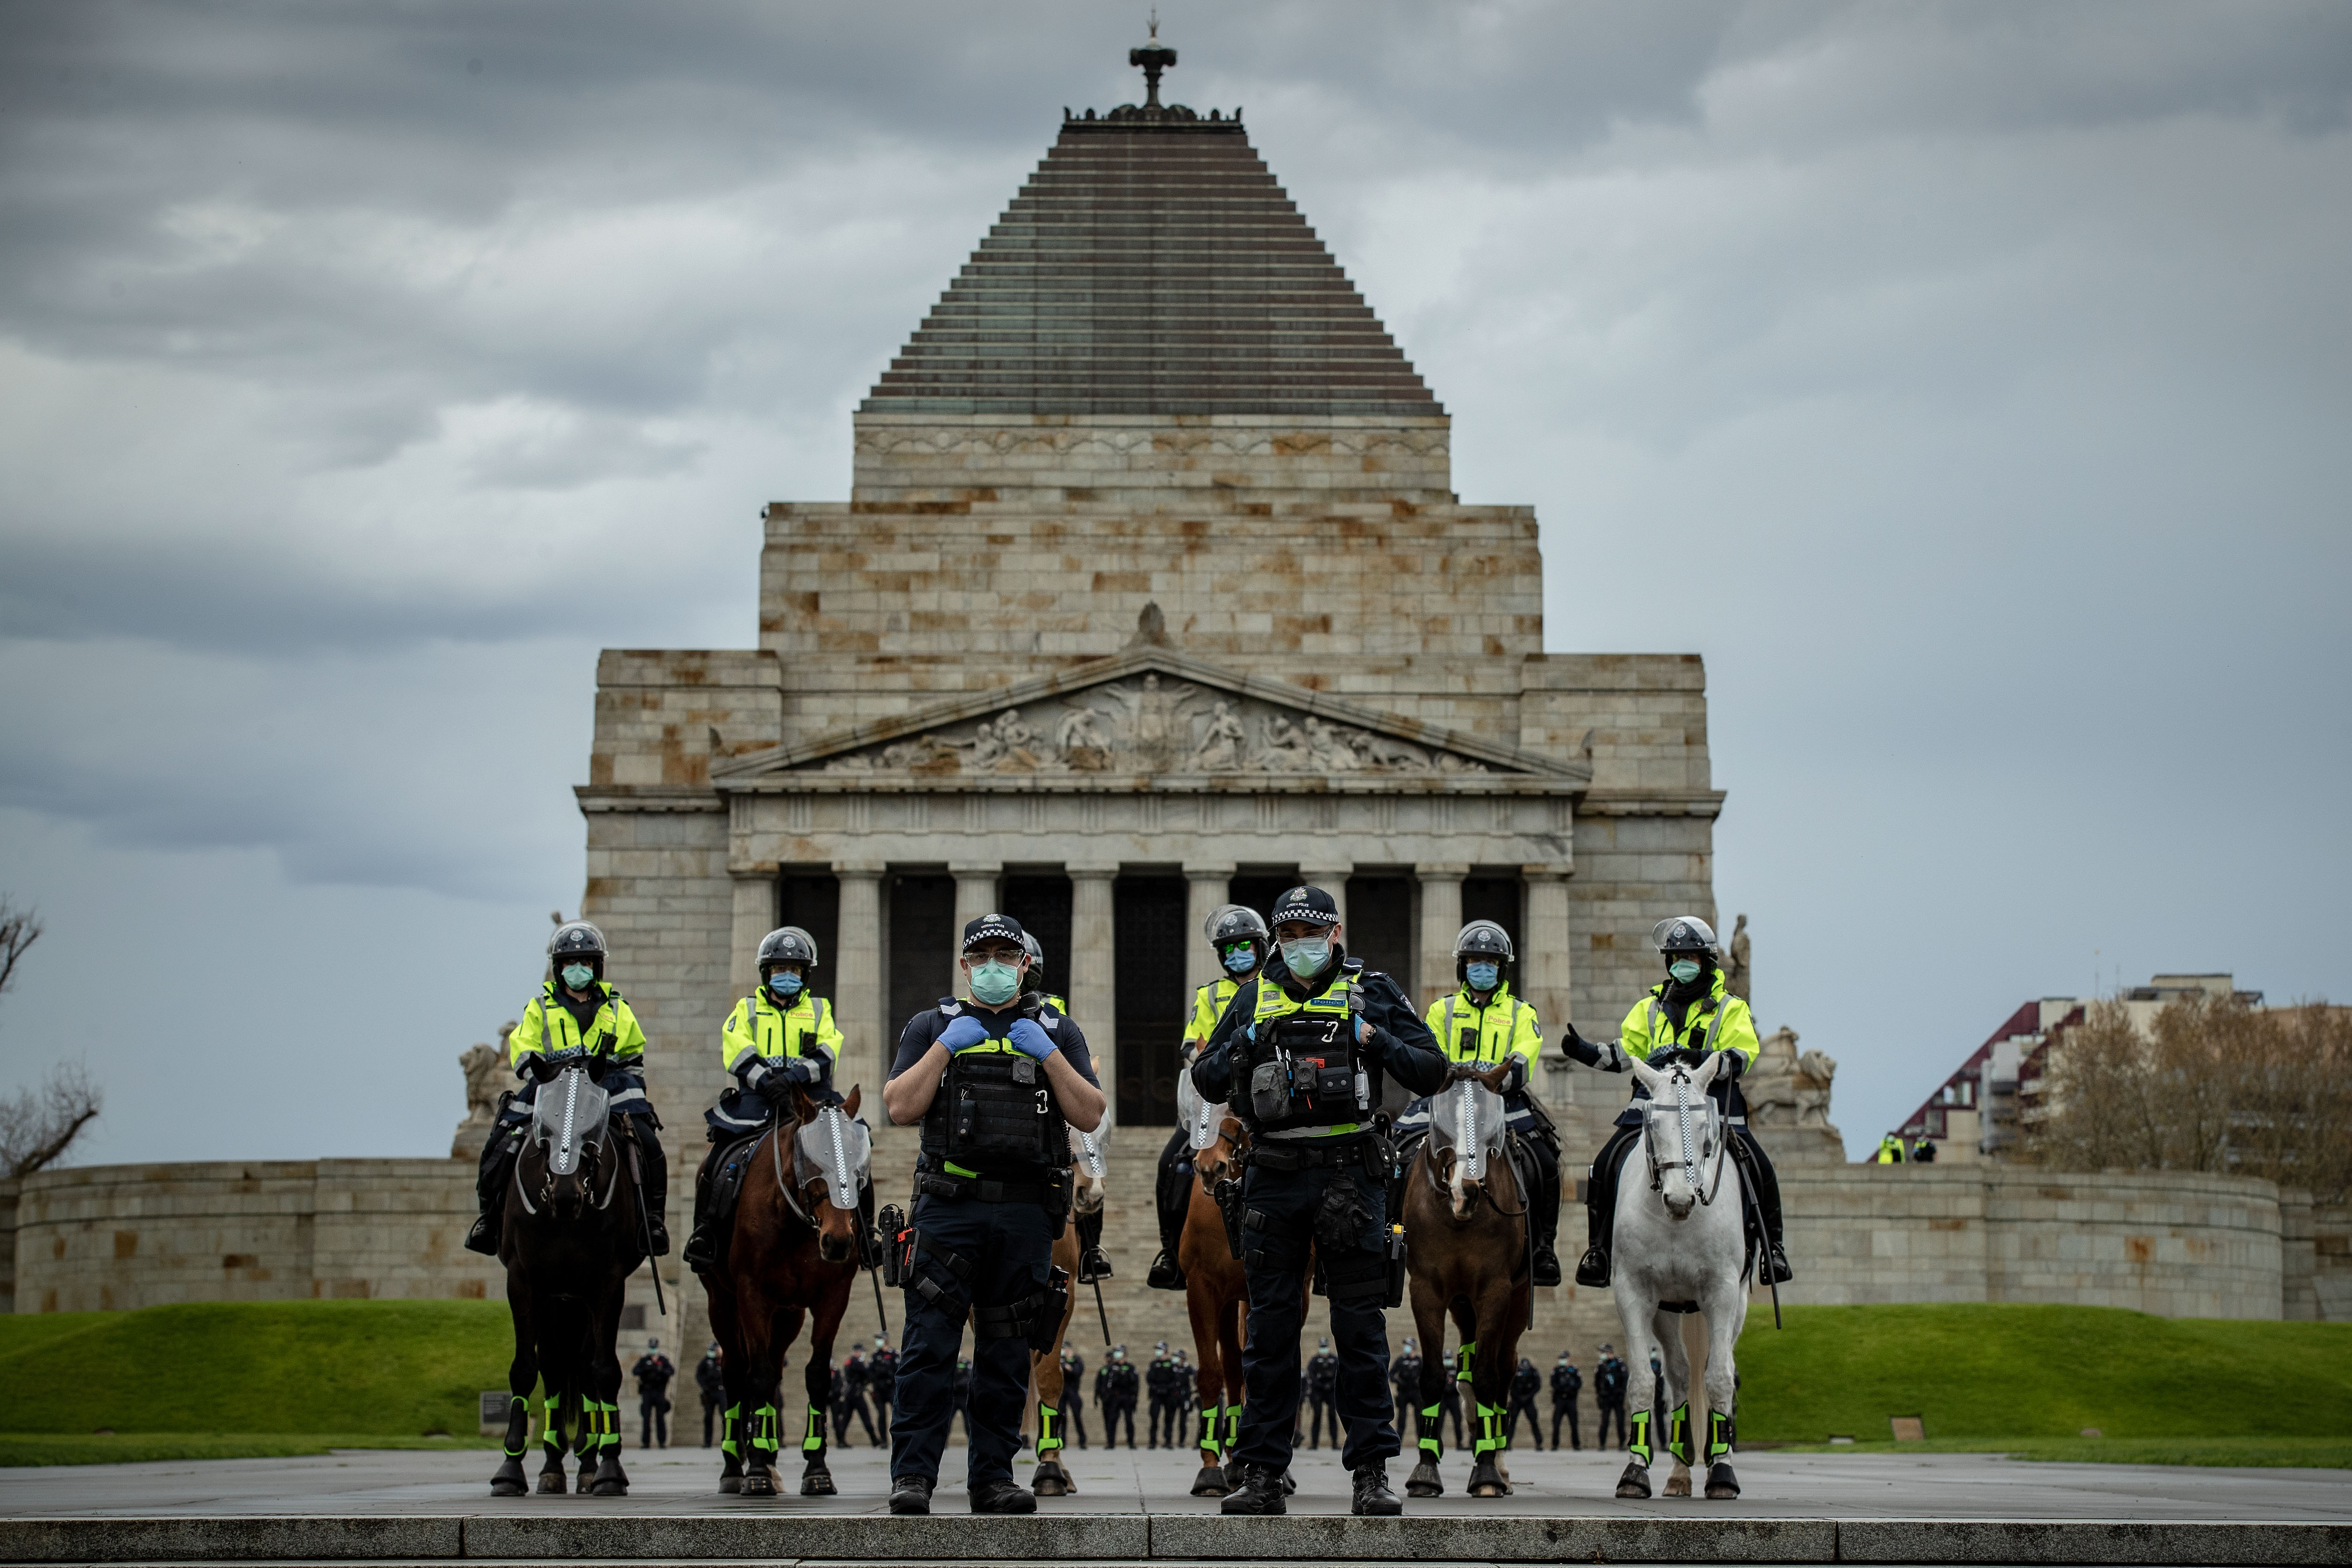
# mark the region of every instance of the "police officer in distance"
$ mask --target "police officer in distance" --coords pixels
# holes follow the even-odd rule
[[[1220,1505],[1226,1514],[1284,1513],[1283,1477],[1292,1457],[1300,1393],[1301,1288],[1307,1279],[1310,1250],[1328,1299],[1329,1330],[1340,1361],[1339,1417],[1346,1433],[1341,1462],[1353,1475],[1351,1511],[1358,1514],[1399,1514],[1402,1504],[1387,1484],[1386,1461],[1401,1450],[1387,1398],[1385,1189],[1394,1152],[1372,1123],[1389,1075],[1414,1096],[1433,1093],[1444,1081],[1444,1057],[1393,980],[1346,957],[1336,901],[1323,889],[1303,885],[1285,893],[1270,914],[1276,951],[1255,979],[1238,989],[1191,1071],[1203,1100],[1230,1102],[1253,1137],[1244,1187],[1244,1263],[1251,1328],[1243,1355],[1246,1391],[1237,1451],[1241,1484]]]
[[[1062,1303],[1052,1289],[1051,1248],[1070,1210],[1069,1128],[1097,1129],[1106,1106],[1084,1036],[1072,1021],[1021,993],[1029,959],[1017,921],[989,913],[964,927],[961,966],[972,1000],[946,999],[907,1022],[883,1099],[894,1124],[921,1124],[903,1346],[897,1376],[890,1507],[894,1514],[927,1514],[953,1407],[952,1383],[966,1319],[974,1324],[974,1350],[967,1411],[970,1507],[973,1513],[1034,1513],[1035,1498],[1012,1479],[1034,1339],[1058,1323]]]
[[[1215,980],[1196,989],[1180,1051],[1180,1064],[1189,1064],[1207,1044],[1224,1009],[1244,984],[1256,977],[1270,947],[1266,925],[1255,910],[1230,903],[1212,913],[1202,932],[1217,956],[1223,973]],[[1191,1162],[1190,1129],[1180,1124],[1161,1152],[1155,1188],[1161,1247],[1150,1267],[1146,1284],[1152,1289],[1181,1290],[1187,1286],[1179,1258],[1179,1247],[1189,1206],[1193,1173]]]
[[[1711,1055],[1719,1059],[1717,1073],[1707,1092],[1720,1110],[1727,1131],[1726,1151],[1756,1196],[1772,1280],[1784,1283],[1793,1277],[1783,1248],[1781,1209],[1776,1173],[1746,1124],[1746,1106],[1736,1081],[1759,1055],[1760,1045],[1748,1003],[1727,990],[1714,931],[1696,915],[1659,921],[1651,934],[1669,975],[1633,1005],[1621,1026],[1621,1039],[1603,1045],[1583,1040],[1571,1024],[1566,1028],[1565,1053],[1573,1060],[1611,1072],[1625,1072],[1629,1059],[1641,1058],[1655,1068],[1678,1061],[1696,1068]],[[1589,1248],[1575,1269],[1577,1284],[1598,1289],[1610,1284],[1612,1232],[1619,1176],[1628,1152],[1642,1132],[1647,1089],[1636,1082],[1631,1105],[1618,1116],[1615,1131],[1591,1167],[1588,1193]]]
[[[1336,1405],[1339,1363],[1327,1337],[1318,1341],[1318,1352],[1307,1363],[1305,1374],[1310,1414],[1309,1447],[1318,1449],[1328,1416],[1335,1447],[1341,1437]]]
[[[478,1183],[478,1217],[463,1244],[469,1250],[493,1257],[499,1255],[504,1199],[541,1083],[554,1078],[566,1060],[583,1056],[600,1058],[605,1064],[599,1083],[608,1096],[611,1114],[621,1117],[638,1150],[651,1255],[667,1256],[671,1245],[666,1224],[667,1160],[657,1133],[660,1124],[646,1092],[643,1070],[646,1037],[635,1016],[617,988],[603,981],[608,949],[600,928],[583,920],[561,924],[551,934],[547,951],[552,973],[509,1037],[510,1062],[524,1082],[520,1089],[503,1098],[497,1124],[483,1148]]]
[[[1166,1341],[1155,1344],[1154,1358],[1144,1373],[1148,1409],[1147,1447],[1156,1449],[1161,1447],[1164,1427],[1168,1447],[1173,1447],[1180,1435],[1176,1422],[1176,1370]]]
[[[1516,956],[1511,938],[1496,921],[1477,919],[1462,927],[1454,948],[1460,990],[1432,1003],[1425,1021],[1450,1061],[1485,1071],[1507,1062],[1504,1100],[1508,1127],[1534,1163],[1538,1189],[1530,1206],[1533,1284],[1550,1288],[1562,1282],[1555,1246],[1559,1200],[1558,1132],[1527,1093],[1531,1064],[1540,1054],[1542,1036],[1535,1007],[1512,991],[1507,976]]]
[[[840,1103],[832,1078],[844,1041],[828,1001],[809,986],[820,959],[814,939],[803,929],[786,925],[765,935],[757,951],[758,986],[733,1007],[721,1029],[722,1067],[736,1080],[705,1113],[711,1148],[696,1176],[694,1225],[682,1257],[697,1271],[708,1270],[715,1259],[716,1239],[708,1226],[709,1187],[717,1157],[724,1145],[767,1127],[798,1090],[820,1105]]]
[[[1610,1430],[1613,1419],[1620,1446],[1628,1442],[1626,1406],[1629,1370],[1623,1360],[1616,1355],[1609,1343],[1600,1346],[1600,1357],[1595,1369],[1594,1383],[1599,1426],[1595,1447],[1605,1450],[1610,1447]]]
[[[1571,1447],[1580,1450],[1581,1447],[1577,1400],[1583,1384],[1582,1373],[1573,1362],[1570,1351],[1562,1350],[1550,1375],[1552,1410],[1551,1446],[1555,1451],[1559,1447],[1559,1428],[1564,1416],[1568,1426]]]

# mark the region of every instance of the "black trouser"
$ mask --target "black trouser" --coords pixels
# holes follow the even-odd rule
[[[641,1425],[641,1448],[667,1446],[667,1415],[671,1406],[667,1398],[640,1398]]]
[[[915,1269],[941,1293],[937,1304],[914,1287],[907,1289],[904,1337],[893,1387],[898,1416],[892,1431],[892,1478],[917,1477],[935,1482],[955,1407],[953,1379],[970,1310],[1013,1305],[1041,1291],[1047,1284],[1052,1246],[1051,1222],[1037,1204],[945,1199],[926,1194],[915,1205],[912,1225],[929,1247],[958,1256],[966,1267],[961,1276],[944,1260],[919,1250]],[[1031,1352],[1024,1337],[974,1338],[965,1415],[970,1447],[967,1477],[971,1487],[1011,1479],[1029,1381]]]
[[[1114,1400],[1107,1403],[1106,1409],[1108,1426],[1107,1447],[1113,1447],[1117,1446],[1120,1422],[1125,1419],[1128,1447],[1131,1449],[1135,1447],[1135,1435],[1133,1419],[1134,1406],[1130,1401]]]
[[[1530,1428],[1532,1447],[1538,1450],[1542,1448],[1542,1426],[1532,1395],[1512,1395],[1505,1415],[1504,1424],[1507,1448],[1514,1442],[1519,1417],[1523,1412]]]
[[[886,1443],[889,1440],[891,1414],[891,1394],[877,1389],[873,1392],[873,1405],[879,1443]]]
[[[1621,1399],[1613,1403],[1604,1402],[1599,1403],[1599,1427],[1596,1438],[1596,1448],[1607,1448],[1610,1445],[1609,1432],[1612,1420],[1615,1422],[1620,1445],[1627,1441],[1626,1411],[1624,1402]]]
[[[1349,1182],[1373,1221],[1355,1249],[1323,1254],[1330,1335],[1339,1363],[1337,1387],[1339,1416],[1346,1432],[1341,1461],[1348,1470],[1396,1456],[1401,1447],[1387,1396],[1389,1365],[1383,1311],[1387,1268],[1377,1237],[1386,1230],[1384,1184],[1366,1174],[1359,1159],[1339,1166],[1281,1172],[1254,1163],[1245,1173],[1244,1269],[1250,1310],[1243,1356],[1245,1388],[1236,1459],[1278,1471],[1288,1468],[1297,1434],[1302,1377],[1300,1335],[1316,1217],[1333,1182]]]
[[[1589,1245],[1609,1253],[1612,1247],[1613,1220],[1620,1173],[1643,1133],[1640,1125],[1618,1125],[1590,1168],[1588,1189]],[[1760,1144],[1744,1124],[1730,1126],[1727,1153],[1738,1166],[1755,1194],[1764,1231],[1775,1247],[1783,1247],[1781,1202],[1775,1172]]]
[[[1175,1262],[1189,1206],[1191,1187],[1194,1174],[1187,1130],[1180,1127],[1162,1149],[1155,1179],[1155,1198],[1161,1246],[1171,1262]]]
[[[1556,1450],[1559,1446],[1559,1427],[1564,1417],[1568,1426],[1571,1447],[1581,1449],[1577,1405],[1571,1400],[1565,1403],[1555,1403],[1552,1416],[1551,1447]]]
[[[1168,1444],[1172,1447],[1175,1440],[1174,1407],[1165,1396],[1150,1399],[1147,1418],[1147,1445],[1156,1448],[1162,1444],[1164,1431]]]
[[[1089,1447],[1084,1415],[1084,1401],[1074,1387],[1066,1392],[1065,1397],[1066,1402],[1062,1411],[1063,1419],[1069,1434],[1079,1448]]]
[[[1315,1393],[1311,1397],[1310,1446],[1319,1448],[1326,1421],[1329,1423],[1331,1437],[1336,1447],[1340,1440],[1340,1427],[1336,1405],[1330,1392]]]
[[[1555,1249],[1560,1199],[1559,1161],[1558,1144],[1549,1136],[1531,1135],[1517,1140],[1533,1164],[1537,1188],[1529,1215],[1535,1247],[1539,1250]]]
[[[723,1392],[703,1394],[701,1400],[701,1419],[702,1423],[701,1446],[706,1448],[713,1446],[714,1425],[724,1403]]]
[[[879,1446],[882,1440],[877,1432],[865,1395],[862,1392],[849,1394],[836,1408],[835,1415],[839,1445],[846,1447],[849,1418],[854,1414],[861,1424],[868,1438],[869,1446]]]

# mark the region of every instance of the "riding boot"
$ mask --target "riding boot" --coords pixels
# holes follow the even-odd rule
[[[1181,1239],[1190,1202],[1192,1178],[1189,1139],[1186,1129],[1179,1128],[1163,1149],[1156,1173],[1155,1206],[1161,1246],[1148,1271],[1146,1285],[1152,1289],[1181,1290],[1186,1288],[1185,1277],[1178,1260]]]
[[[1074,1218],[1081,1250],[1077,1282],[1088,1284],[1113,1277],[1112,1266],[1100,1243],[1105,1219],[1103,1211],[1097,1210],[1090,1215],[1078,1215]]]
[[[688,1238],[681,1253],[682,1261],[698,1274],[707,1274],[715,1265],[715,1238],[709,1222],[708,1213],[710,1200],[710,1179],[719,1149],[714,1141],[714,1146],[698,1170],[695,1177],[691,1226]]]
[[[1740,1163],[1755,1194],[1764,1232],[1770,1276],[1774,1283],[1786,1283],[1794,1277],[1783,1248],[1782,1212],[1777,1174],[1760,1144],[1745,1126],[1733,1129],[1732,1147],[1741,1157]]]
[[[1589,1246],[1574,1272],[1577,1284],[1596,1289],[1608,1287],[1611,1277],[1611,1245],[1619,1171],[1626,1147],[1639,1136],[1638,1129],[1618,1126],[1590,1167],[1587,1192]]]
[[[667,1226],[667,1167],[666,1152],[656,1131],[641,1118],[630,1118],[639,1152],[642,1174],[642,1193],[650,1240],[649,1252],[654,1258],[667,1256],[672,1247]]]
[[[1530,1140],[1529,1149],[1536,1170],[1538,1189],[1531,1213],[1533,1283],[1539,1287],[1556,1287],[1561,1283],[1561,1269],[1555,1248],[1560,1194],[1557,1150],[1541,1140]]]
[[[480,1214],[463,1243],[467,1249],[494,1258],[499,1252],[504,1191],[511,1176],[513,1162],[519,1151],[518,1130],[502,1125],[494,1126],[478,1157],[478,1198]]]

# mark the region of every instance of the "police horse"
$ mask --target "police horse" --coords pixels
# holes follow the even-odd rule
[[[619,1458],[618,1397],[623,1376],[616,1344],[625,1282],[647,1254],[634,1141],[613,1127],[609,1094],[600,1086],[605,1058],[567,1052],[548,1058],[553,1073],[541,1084],[503,1204],[500,1251],[516,1342],[509,1371],[510,1405],[501,1463],[490,1483],[494,1497],[520,1497],[530,1489],[525,1477],[530,1394],[544,1382],[541,1493],[565,1493],[566,1427],[578,1458],[577,1490],[601,1497],[625,1496],[630,1484]]]
[[[1065,1303],[1049,1348],[1033,1351],[1031,1397],[1039,1413],[1032,1490],[1040,1498],[1074,1495],[1078,1489],[1060,1457],[1065,1445],[1061,1411],[1065,1410],[1066,1379],[1061,1359],[1063,1345],[1076,1310],[1077,1292],[1073,1289]],[[1079,1220],[1103,1215],[1107,1187],[1107,1161],[1100,1140],[1101,1129],[1087,1134],[1069,1128],[1073,1184],[1071,1217],[1054,1244],[1050,1262],[1074,1280],[1092,1281],[1083,1271]]]
[[[1484,1076],[1459,1063],[1427,1105],[1427,1131],[1406,1175],[1401,1216],[1408,1238],[1407,1265],[1417,1333],[1425,1347],[1416,1403],[1419,1462],[1407,1481],[1408,1495],[1425,1498],[1443,1495],[1441,1400],[1444,1380],[1456,1373],[1441,1352],[1450,1315],[1469,1368],[1476,1417],[1469,1494],[1480,1498],[1505,1497],[1511,1489],[1503,1464],[1503,1430],[1519,1341],[1532,1316],[1532,1260],[1528,1194],[1535,1185],[1517,1166],[1505,1133],[1505,1104],[1496,1086],[1505,1067]]]
[[[1707,1465],[1706,1498],[1725,1500],[1740,1495],[1732,1465],[1737,1383],[1733,1348],[1744,1324],[1751,1256],[1747,1249],[1738,1177],[1725,1180],[1727,1137],[1720,1109],[1707,1094],[1720,1058],[1712,1058],[1695,1070],[1679,1061],[1662,1069],[1633,1058],[1627,1065],[1647,1090],[1642,1138],[1624,1156],[1645,1161],[1647,1181],[1620,1179],[1615,1207],[1612,1289],[1626,1341],[1625,1358],[1638,1383],[1654,1348],[1660,1355],[1670,1416],[1663,1446],[1676,1462],[1667,1495],[1688,1495],[1691,1466],[1703,1460]],[[1708,1419],[1703,1456],[1689,1423],[1690,1367],[1676,1317],[1694,1310],[1703,1312],[1710,1332],[1705,1375]],[[1629,1462],[1615,1489],[1618,1498],[1646,1499],[1652,1495],[1649,1468],[1655,1450],[1647,1398],[1633,1415]]]
[[[832,1496],[836,1490],[826,1462],[826,1419],[834,1343],[858,1274],[877,1250],[870,1238],[871,1134],[856,1118],[861,1093],[855,1087],[840,1105],[821,1105],[799,1090],[769,1129],[721,1153],[713,1183],[723,1205],[731,1198],[732,1214],[719,1220],[721,1249],[705,1280],[713,1334],[721,1346],[725,1407],[721,1491],[753,1497],[775,1497],[784,1404],[781,1392],[784,1357],[808,1319],[811,1339],[803,1384],[808,1405],[802,1447],[801,1496]]]
[[[1189,1067],[1179,1076],[1178,1106],[1192,1152],[1194,1173],[1177,1258],[1184,1275],[1187,1306],[1195,1345],[1202,1466],[1190,1490],[1196,1497],[1223,1497],[1234,1489],[1223,1467],[1237,1444],[1245,1385],[1241,1355],[1247,1330],[1247,1287],[1238,1252],[1239,1195],[1248,1136],[1228,1104],[1205,1102],[1193,1088]]]

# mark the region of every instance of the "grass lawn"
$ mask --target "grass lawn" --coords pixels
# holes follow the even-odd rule
[[[1890,1416],[1919,1415],[1928,1444],[2039,1458],[2174,1463],[2345,1463],[2352,1444],[2352,1324],[2163,1319],[2116,1309],[2043,1305],[1935,1304],[1786,1308],[1784,1331],[1752,1314],[1738,1346],[1740,1439],[1762,1445],[1816,1445],[1846,1435],[1873,1448],[1890,1440]],[[2333,1458],[2206,1458],[2236,1452],[2314,1456],[2325,1448]],[[2099,1428],[2102,1439],[2083,1439],[2082,1429]]]
[[[343,1447],[358,1435],[419,1439],[438,1432],[470,1441],[478,1431],[479,1391],[503,1387],[513,1347],[507,1307],[502,1301],[304,1301],[169,1305],[127,1312],[0,1316],[0,1425],[20,1440],[34,1433],[88,1439],[101,1427],[154,1441],[168,1434],[210,1442],[239,1437],[281,1445],[331,1436]]]
[[[106,1435],[0,1434],[0,1468],[140,1462],[143,1461],[298,1457],[322,1455],[340,1449],[492,1449],[499,1440],[483,1437],[409,1437],[375,1435],[199,1434],[179,1433]]]
[[[2300,1441],[2273,1436],[2267,1437],[2096,1439],[2029,1439],[2014,1442],[1982,1439],[1895,1443],[1885,1439],[1848,1445],[1809,1444],[1764,1444],[1756,1447],[1778,1452],[1837,1454],[2000,1453],[2015,1459],[2029,1461],[2243,1468],[2300,1468],[2352,1469],[2352,1439],[2328,1438]]]

